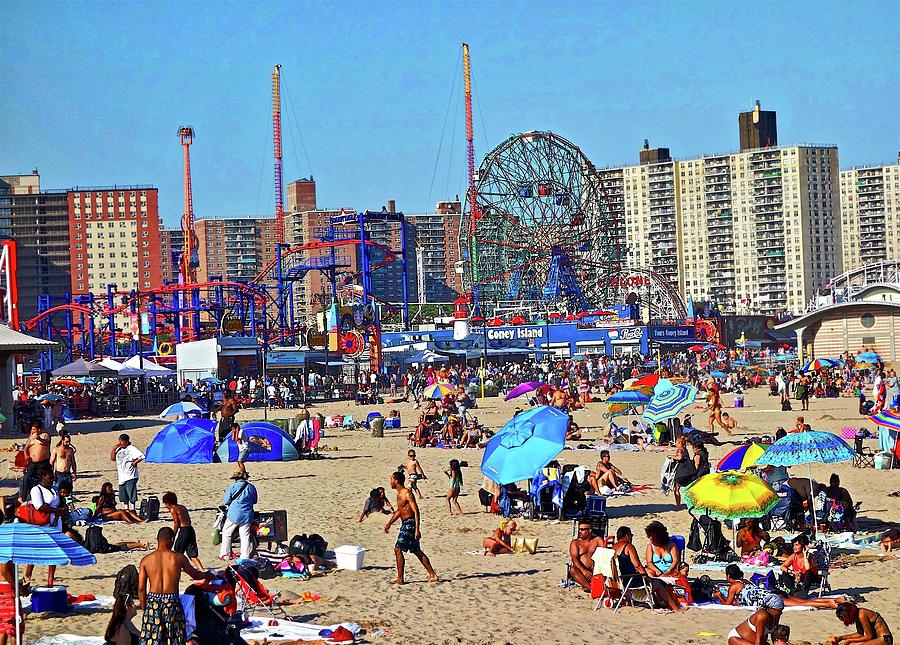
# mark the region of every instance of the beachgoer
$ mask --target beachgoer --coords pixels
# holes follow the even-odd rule
[[[853,500],[848,490],[840,485],[840,478],[836,473],[832,473],[830,477],[829,484],[824,490],[826,497],[830,502],[829,520],[835,518],[833,524],[840,524],[834,528],[841,530],[847,528],[852,530],[855,526],[856,522],[856,511]]]
[[[809,402],[812,386],[811,378],[806,374],[802,374],[798,380],[796,391],[796,397],[801,403],[801,411],[809,411]]]
[[[708,452],[703,443],[702,439],[698,435],[693,435],[690,440],[690,444],[693,451],[692,459],[695,472],[695,479],[711,473],[711,468]]]
[[[611,463],[609,450],[601,450],[600,455],[600,461],[597,463],[596,470],[588,475],[588,481],[596,493],[600,495],[600,487],[605,486],[611,489],[617,489],[620,485],[631,482],[623,475],[621,470]]]
[[[900,549],[900,528],[894,528],[888,529],[884,536],[879,543],[881,550],[888,553],[893,552],[894,549]]]
[[[855,624],[856,628],[855,632],[839,636],[832,635],[825,641],[827,645],[893,645],[894,641],[892,633],[884,618],[879,613],[869,609],[859,607],[853,602],[843,602],[836,609],[836,616],[847,626]]]
[[[53,473],[48,463],[43,465],[37,473],[38,481],[29,492],[29,504],[36,510],[49,516],[49,527],[53,528],[60,532],[62,531],[62,517],[66,512],[58,491],[53,482]],[[56,565],[49,565],[48,570],[47,586],[51,588],[54,584]],[[31,581],[34,565],[28,564],[25,570],[25,580]]]
[[[55,483],[59,486],[61,482],[66,481],[72,486],[77,478],[76,450],[71,442],[71,436],[66,433],[61,436],[57,444],[50,457],[50,465],[53,467]]]
[[[251,554],[251,540],[250,527],[254,517],[254,505],[258,502],[257,489],[249,482],[246,474],[236,473],[230,478],[235,481],[226,490],[223,497],[223,504],[227,508],[226,519],[221,531],[222,535],[222,540],[220,548],[220,559],[225,560],[231,559],[232,549],[232,538],[235,530],[239,532],[240,544],[240,559],[249,559]]]
[[[449,470],[445,471],[449,481],[449,486],[446,501],[447,499],[448,515],[453,516],[452,507],[455,507],[460,515],[464,514],[459,504],[458,499],[463,483],[463,478],[459,460],[451,459],[449,466]]]
[[[168,491],[162,496],[162,502],[170,513],[173,520],[173,530],[175,534],[173,549],[176,552],[187,556],[197,569],[201,570],[204,568],[200,559],[195,531],[193,527],[189,513],[186,507],[178,503],[177,496],[174,492]]]
[[[417,494],[419,498],[422,498],[422,494],[418,488],[417,483],[420,480],[428,479],[427,478],[417,458],[415,450],[409,450],[407,460],[404,467],[406,471],[407,487],[412,491]]]
[[[570,542],[569,553],[572,565],[569,571],[571,578],[586,591],[590,591],[594,567],[593,556],[597,548],[603,547],[605,543],[604,538],[592,536],[593,526],[588,522],[579,522],[577,537]]]
[[[24,445],[24,451],[28,460],[28,465],[25,469],[19,491],[19,500],[22,504],[27,501],[30,490],[38,481],[37,474],[44,465],[49,465],[50,455],[50,438],[49,433],[43,430],[40,421],[35,420],[31,422],[29,436]]]
[[[784,624],[779,624],[772,630],[772,637],[773,645],[790,645],[790,635],[791,631],[789,626]]]
[[[754,555],[762,550],[763,544],[770,542],[770,536],[765,530],[760,527],[758,518],[744,518],[742,527],[737,531],[736,538],[736,545],[741,548],[741,556],[750,555]]]
[[[16,643],[16,609],[18,604],[19,628],[19,635],[24,637],[25,626],[24,613],[21,609],[21,599],[15,596],[15,569],[12,561],[0,564],[0,645],[5,645],[9,642]],[[24,594],[31,591],[20,584],[20,593]]]
[[[115,521],[123,521],[129,524],[141,523],[145,522],[135,512],[127,509],[116,509],[116,500],[112,482],[105,482],[101,487],[100,493],[97,498],[96,511],[96,515],[101,516],[103,519]]]
[[[146,456],[131,443],[129,435],[123,433],[119,437],[117,442],[113,447],[110,454],[110,460],[116,463],[119,488],[119,500],[124,504],[128,510],[137,511],[137,487],[139,476],[137,466]]]
[[[138,645],[140,638],[140,631],[133,625],[132,621],[137,614],[136,599],[128,595],[116,597],[111,616],[104,635],[105,645]]]
[[[784,601],[775,594],[770,593],[762,599],[759,609],[748,618],[744,620],[729,632],[727,645],[761,645],[766,643],[779,623],[784,607]]]
[[[505,553],[514,553],[511,543],[511,536],[517,531],[517,524],[514,520],[508,519],[504,519],[500,524],[500,526],[494,530],[490,536],[484,539],[482,545],[485,551],[483,555],[490,556],[494,556]]]
[[[660,521],[654,521],[646,526],[645,533],[649,541],[645,553],[645,570],[655,577],[668,576],[680,577],[681,573],[681,558],[677,544],[671,539],[666,527]]]
[[[397,509],[391,516],[384,529],[385,533],[389,533],[391,526],[397,519],[401,519],[401,526],[394,550],[397,570],[397,578],[390,582],[400,585],[405,584],[404,575],[405,561],[403,553],[408,552],[414,554],[419,560],[427,571],[429,583],[438,581],[438,577],[425,553],[421,550],[420,513],[415,497],[411,490],[405,487],[405,476],[403,471],[396,471],[391,475],[390,486],[397,494]]]
[[[394,512],[394,506],[387,500],[384,487],[378,487],[371,490],[369,496],[366,500],[362,511],[359,518],[361,524],[371,513],[380,512],[386,514],[390,514]]]
[[[236,474],[246,474],[246,470],[245,463],[250,453],[250,447],[249,438],[245,430],[237,423],[233,423],[230,428],[231,434],[231,439],[238,445],[237,469]]]
[[[222,441],[232,429],[235,422],[235,417],[239,408],[237,400],[231,391],[226,391],[223,396],[221,407],[219,410],[220,419],[217,428],[216,438],[218,443]]]
[[[783,588],[790,590],[789,595],[800,598],[806,598],[811,588],[820,581],[815,561],[809,557],[808,549],[809,541],[805,534],[801,534],[792,539],[792,553],[784,561],[781,566],[782,573],[781,578]]]
[[[706,384],[707,389],[706,404],[706,410],[709,414],[708,423],[708,431],[712,434],[716,422],[730,435],[732,434],[731,429],[726,426],[722,420],[722,406],[720,390],[714,378],[710,376]]]
[[[675,465],[673,490],[676,506],[678,508],[681,504],[681,496],[680,492],[682,487],[687,485],[696,479],[696,470],[693,462],[689,457],[687,446],[687,437],[684,434],[675,440],[675,452],[673,458]]]
[[[737,421],[734,417],[730,416],[728,412],[722,412],[721,418],[724,426],[728,434],[732,434],[732,432],[738,425]]]
[[[617,529],[616,538],[613,549],[616,553],[618,573],[623,583],[627,583],[629,578],[644,577],[649,581],[656,602],[667,605],[671,611],[682,611],[687,609],[682,608],[671,586],[667,585],[660,579],[650,576],[640,561],[637,551],[633,544],[633,534],[630,528],[626,526],[622,526]]]
[[[719,603],[726,605],[755,607],[760,605],[769,591],[749,583],[745,580],[743,572],[737,564],[732,563],[726,566],[725,573],[728,589],[724,592],[718,588],[714,588],[712,595]],[[811,599],[804,599],[792,597],[782,597],[785,606],[800,606],[818,608],[835,608],[847,599],[845,596]]]
[[[182,571],[195,580],[212,581],[216,577],[208,572],[202,572],[195,569],[184,555],[173,552],[172,547],[175,536],[171,528],[162,526],[157,533],[157,550],[141,559],[139,570],[139,592],[140,604],[143,611],[140,639],[141,645],[184,645],[187,639],[185,614],[179,597],[179,585]]]

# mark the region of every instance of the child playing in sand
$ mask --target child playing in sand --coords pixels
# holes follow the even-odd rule
[[[453,516],[452,507],[454,506],[460,515],[464,514],[459,504],[458,499],[463,481],[460,463],[457,459],[450,460],[449,469],[445,473],[449,480],[449,489],[446,497],[448,510],[448,515]]]
[[[774,628],[772,635],[773,645],[790,645],[790,628],[788,625],[780,624]]]
[[[375,512],[380,512],[386,514],[392,514],[394,511],[394,507],[387,499],[385,489],[381,487],[370,490],[370,494],[365,503],[359,518],[360,524],[371,514]]]
[[[735,428],[736,428],[738,424],[735,418],[731,417],[727,412],[722,412],[722,421],[726,430],[730,435]]]

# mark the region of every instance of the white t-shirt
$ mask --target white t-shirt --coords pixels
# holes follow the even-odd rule
[[[136,459],[144,459],[145,455],[132,444],[121,449],[116,452],[116,465],[118,476],[118,483],[122,484],[128,481],[139,477],[137,466],[131,463]]]
[[[58,508],[60,501],[60,497],[58,492],[55,487],[48,489],[39,484],[32,487],[30,494],[30,503],[34,508],[39,509],[46,504],[54,508]],[[55,524],[52,520],[50,526],[54,526],[57,530],[61,531],[62,527],[61,518],[55,515],[56,519]]]

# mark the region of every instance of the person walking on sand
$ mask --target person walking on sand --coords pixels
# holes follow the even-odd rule
[[[175,536],[173,550],[188,557],[193,564],[200,570],[204,568],[199,556],[196,534],[192,524],[190,516],[186,507],[178,503],[177,496],[174,492],[168,491],[162,496],[162,502],[170,513],[173,520],[173,529]]]
[[[449,466],[449,470],[445,471],[449,481],[449,487],[446,499],[447,500],[448,514],[452,517],[454,505],[460,516],[464,514],[459,504],[458,499],[463,483],[463,478],[460,463],[457,459],[451,459]]]
[[[406,470],[406,479],[409,479],[407,486],[410,490],[417,494],[420,499],[424,496],[418,488],[417,481],[427,479],[419,461],[417,459],[415,450],[409,450],[407,460],[404,466]]]
[[[76,450],[71,442],[71,437],[66,433],[61,436],[57,444],[50,457],[50,464],[53,468],[55,482],[58,487],[63,482],[67,482],[71,488],[77,478]]]
[[[170,527],[161,527],[157,535],[157,550],[141,559],[139,570],[139,599],[143,610],[140,645],[184,645],[187,639],[185,614],[179,596],[179,585],[182,571],[193,579],[210,581],[216,578],[213,574],[196,570],[184,555],[173,552],[174,533]]]
[[[40,422],[34,419],[31,423],[29,436],[24,445],[24,451],[28,460],[28,465],[24,472],[19,491],[19,500],[21,504],[28,501],[31,488],[39,482],[38,472],[42,470],[44,465],[50,465],[50,438],[49,433],[44,431]]]
[[[233,423],[230,429],[232,440],[237,444],[239,452],[237,459],[237,467],[236,474],[246,475],[246,470],[245,463],[250,453],[250,446],[249,439],[245,430],[237,423]]]
[[[391,583],[401,585],[405,583],[404,578],[405,559],[403,553],[408,552],[416,556],[427,571],[429,582],[435,582],[439,579],[428,558],[421,550],[420,513],[414,494],[405,487],[405,476],[403,471],[396,471],[391,476],[390,485],[397,495],[397,509],[391,516],[384,529],[385,533],[389,533],[391,527],[397,519],[401,519],[401,526],[394,550],[397,569],[397,578]]]

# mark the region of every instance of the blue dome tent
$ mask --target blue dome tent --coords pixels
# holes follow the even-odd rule
[[[248,461],[287,461],[299,459],[299,454],[291,438],[280,427],[264,422],[250,422],[240,425],[248,437],[251,448]],[[229,434],[226,439],[219,446],[216,453],[222,462],[236,462],[239,452],[238,447]]]
[[[155,437],[146,451],[146,461],[156,463],[171,463],[204,464],[212,463],[214,455],[214,433],[216,422],[208,419],[186,418],[174,422],[164,427]]]

